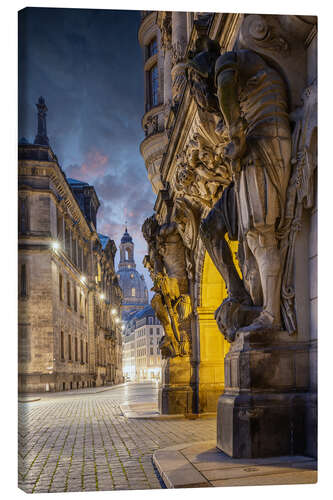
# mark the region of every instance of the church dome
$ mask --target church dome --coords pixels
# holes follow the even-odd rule
[[[122,308],[122,316],[125,320],[129,314],[145,307],[148,303],[148,291],[144,276],[137,271],[134,256],[134,244],[132,238],[126,229],[121,239],[120,250],[120,259],[117,273],[118,281],[123,293]]]
[[[123,292],[123,304],[148,304],[148,290],[145,281],[144,276],[139,274],[138,270],[131,268],[123,268],[118,270],[117,276],[118,278],[119,284]]]
[[[129,234],[127,230],[127,227],[125,231],[125,232],[121,239],[121,242],[122,244],[127,243],[133,243],[132,237]]]

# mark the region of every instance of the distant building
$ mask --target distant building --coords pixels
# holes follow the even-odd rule
[[[162,360],[159,346],[159,342],[164,334],[163,328],[156,316],[150,304],[143,309],[133,314],[127,323],[123,337],[123,374],[126,380],[141,382],[150,380],[161,381],[161,368]]]
[[[131,313],[145,308],[148,303],[148,291],[144,276],[137,271],[134,256],[134,244],[132,238],[126,229],[121,239],[120,250],[120,260],[117,273],[118,280],[123,294],[123,299],[121,308],[123,321],[127,321]]]
[[[18,278],[19,390],[21,392],[40,391],[59,391],[122,382],[122,339],[120,325],[121,292],[114,267],[116,248],[114,241],[107,236],[97,233],[96,216],[100,204],[94,188],[85,182],[67,178],[49,144],[46,131],[46,107],[44,98],[38,100],[38,133],[32,145],[25,138],[19,142],[18,187],[18,227],[19,231]]]

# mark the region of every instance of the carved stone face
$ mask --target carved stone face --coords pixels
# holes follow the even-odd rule
[[[185,186],[189,186],[194,180],[194,175],[192,171],[184,166],[185,167],[180,168],[178,172],[178,180],[180,184],[181,185]]]

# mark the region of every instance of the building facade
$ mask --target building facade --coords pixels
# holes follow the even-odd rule
[[[22,139],[19,144],[18,182],[18,227],[19,231],[18,272],[18,290],[19,392],[59,391],[122,382],[122,341],[120,323],[121,292],[114,268],[115,244],[109,237],[97,233],[96,215],[100,204],[94,188],[87,183],[67,178],[49,144],[46,128],[46,117],[47,109],[44,99],[40,98],[37,105],[38,113],[38,131],[33,145]]]
[[[164,334],[163,328],[152,307],[148,305],[143,309],[135,313],[128,321],[125,328],[123,338],[123,374],[126,381],[132,381],[139,382],[152,381],[161,382],[161,370],[162,360],[159,343]]]
[[[154,282],[153,307],[166,332],[160,343],[163,360],[160,406],[161,413],[201,413],[217,410],[218,446],[230,456],[258,456],[296,453],[316,455],[317,263],[317,202],[316,185],[317,153],[317,20],[315,16],[225,14],[144,11],[137,38],[144,52],[145,112],[141,122],[146,135],[140,147],[156,198],[154,213],[143,225],[143,233],[149,247],[145,262]]]
[[[132,238],[126,229],[121,239],[120,248],[120,257],[117,276],[123,295],[121,311],[123,321],[127,321],[127,320],[133,312],[145,308],[148,303],[148,291],[144,276],[137,271],[134,254],[134,243]]]

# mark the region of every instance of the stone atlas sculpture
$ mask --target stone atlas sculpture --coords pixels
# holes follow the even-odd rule
[[[187,75],[197,106],[203,110],[216,114],[219,118],[216,129],[225,145],[222,159],[232,173],[232,180],[200,226],[200,233],[207,250],[226,283],[228,295],[216,312],[218,326],[228,340],[233,341],[238,330],[281,329],[281,286],[288,243],[290,220],[286,211],[287,194],[291,170],[291,137],[288,110],[286,84],[278,71],[265,62],[261,56],[250,50],[238,50],[221,54],[216,42],[205,37],[198,42],[199,50],[187,64]],[[239,240],[238,256],[242,277],[238,274],[225,235],[231,240]]]
[[[190,342],[188,333],[183,327],[183,323],[188,317],[191,311],[191,304],[188,292],[188,280],[186,269],[185,249],[176,224],[171,222],[159,226],[157,219],[153,216],[145,220],[142,230],[149,247],[149,254],[145,258],[144,263],[149,271],[154,284],[153,289],[155,293],[152,299],[151,304],[163,326],[165,334],[160,341],[161,354],[163,358],[182,356],[189,354]]]
[[[179,410],[181,386],[197,384],[190,363],[197,362],[196,358],[180,363],[191,352],[191,341],[198,333],[185,322],[195,322],[200,303],[200,257],[206,250],[225,283],[227,295],[214,313],[218,328],[230,344],[228,353],[224,358],[224,389],[217,403],[217,446],[232,457],[253,457],[304,453],[306,429],[315,412],[307,375],[309,358],[302,315],[296,314],[302,304],[300,276],[295,271],[295,248],[301,244],[297,235],[307,216],[303,211],[314,206],[316,159],[316,80],[306,89],[304,37],[312,21],[305,23],[295,15],[290,21],[296,29],[291,33],[284,17],[248,15],[243,21],[233,50],[226,51],[206,35],[199,33],[192,50],[188,51],[185,66],[187,86],[183,99],[193,97],[195,112],[171,167],[173,174],[169,176],[159,199],[167,201],[163,213],[159,208],[157,217],[167,221],[160,225],[154,215],[142,227],[150,251],[145,260],[154,281],[153,307],[158,310],[167,335],[161,342],[167,375],[161,394],[168,394],[173,413]],[[296,70],[295,57],[303,70]],[[186,393],[184,407],[190,397]]]

